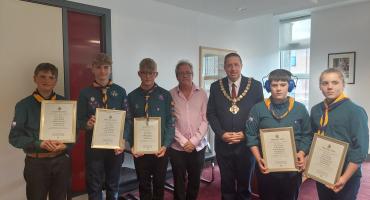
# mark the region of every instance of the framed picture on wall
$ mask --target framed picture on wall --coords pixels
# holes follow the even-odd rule
[[[215,81],[226,76],[226,74],[223,67],[224,63],[224,58],[228,53],[232,53],[232,52],[236,53],[236,51],[225,49],[206,47],[200,46],[199,51],[199,86],[202,88],[209,94],[210,85]]]
[[[345,80],[346,83],[350,84],[354,84],[355,82],[355,66],[356,52],[344,52],[342,53],[332,53],[328,54],[328,67],[331,68],[335,68],[339,69],[343,72]]]

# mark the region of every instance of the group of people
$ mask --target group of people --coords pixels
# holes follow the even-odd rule
[[[158,75],[157,64],[153,59],[147,58],[140,61],[138,75],[141,80],[140,86],[127,95],[124,89],[111,81],[112,61],[108,55],[102,53],[97,55],[92,64],[92,72],[95,78],[91,86],[81,90],[77,106],[77,127],[86,131],[86,182],[89,199],[103,199],[102,190],[105,189],[106,199],[118,199],[120,171],[123,160],[124,147],[112,150],[91,148],[96,107],[126,111],[124,137],[129,143],[139,183],[140,200],[163,199],[165,179],[168,162],[171,163],[174,180],[174,200],[192,200],[197,199],[207,143],[206,137],[209,124],[215,134],[215,145],[216,157],[221,176],[221,195],[223,200],[246,200],[252,198],[251,187],[252,175],[256,175],[259,197],[264,200],[292,200],[297,199],[302,177],[313,134],[318,133],[350,143],[342,174],[335,185],[330,186],[317,183],[317,189],[320,199],[355,199],[360,186],[361,170],[361,163],[366,159],[369,139],[368,120],[365,110],[351,101],[343,92],[345,84],[343,74],[335,69],[327,69],[320,75],[319,84],[325,99],[313,107],[310,116],[304,105],[296,101],[288,95],[297,85],[289,71],[281,69],[272,70],[264,83],[241,75],[242,59],[237,53],[231,53],[225,56],[224,67],[227,76],[211,84],[209,99],[206,92],[193,83],[193,67],[190,62],[182,60],[176,65],[175,72],[179,84],[169,91],[157,85],[155,80]],[[41,100],[59,100],[65,98],[54,93],[58,75],[57,67],[49,63],[40,63],[34,71],[35,92],[17,103],[8,141],[14,146],[23,149],[26,154],[24,173],[27,199],[48,199],[52,200],[65,199],[70,186],[71,164],[69,153],[73,145],[60,142],[39,139]],[[260,129],[292,126],[296,144],[297,172],[270,172],[261,154]],[[135,151],[133,120],[139,117],[161,117],[161,148],[155,154],[144,154]],[[263,88],[272,95],[266,100],[263,96]]]

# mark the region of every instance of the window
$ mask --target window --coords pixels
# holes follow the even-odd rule
[[[311,24],[311,20],[309,16],[285,20],[280,21],[279,36],[280,62],[280,68],[289,70],[292,74],[298,78],[297,86],[295,90],[291,94],[296,100],[304,104],[308,109],[309,103],[309,87],[310,51],[310,40]]]
[[[226,74],[224,70],[224,58],[226,55],[235,51],[231,50],[215,48],[201,46],[200,49],[200,55],[199,53],[200,61],[199,65],[200,67],[199,86],[205,90],[209,96],[209,93],[210,87],[213,82],[226,76]]]

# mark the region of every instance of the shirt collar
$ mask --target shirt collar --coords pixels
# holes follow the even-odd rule
[[[240,74],[240,77],[234,82],[232,82],[228,77],[228,85],[230,89],[232,87],[232,83],[234,83],[236,86],[236,88],[239,88],[240,86],[242,76]]]
[[[200,90],[199,86],[195,85],[197,84],[192,83],[192,92],[194,92]],[[176,89],[177,93],[180,93],[180,89],[179,86],[180,85],[176,86]]]

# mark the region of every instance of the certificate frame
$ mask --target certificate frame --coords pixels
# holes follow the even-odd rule
[[[316,133],[315,134],[310,148],[310,152],[307,163],[307,167],[305,171],[305,175],[309,178],[311,178],[323,184],[333,186],[337,181],[341,175],[343,168],[349,145],[348,143],[339,140],[326,136],[320,135]],[[328,142],[330,143],[328,144],[333,144],[340,145],[342,148],[342,152],[341,150],[338,165],[336,169],[332,169],[331,167],[330,171],[335,170],[335,177],[334,182],[330,182],[330,181],[320,177],[317,175],[310,172],[311,171],[311,167],[312,161],[314,156],[318,156],[316,154],[316,148],[318,147],[317,142],[320,139],[324,140]],[[330,148],[329,145],[328,148]]]
[[[40,124],[39,139],[42,140],[57,140],[64,143],[75,143],[76,141],[76,121],[77,105],[77,101],[71,100],[43,100],[41,103]],[[72,126],[69,133],[68,133],[64,135],[69,135],[68,139],[63,139],[53,138],[49,136],[46,132],[50,132],[47,130],[49,126],[46,126],[46,122],[50,117],[51,116],[47,116],[46,110],[49,105],[58,106],[59,104],[58,110],[62,110],[61,109],[60,105],[64,105],[63,104],[71,105],[72,106],[71,117],[72,122],[70,122]]]
[[[116,149],[123,148],[124,146],[125,141],[123,137],[123,133],[125,125],[126,111],[122,110],[105,109],[101,108],[96,108],[96,114],[95,112],[96,120],[94,126],[92,138],[91,148],[104,149]],[[102,115],[105,111],[105,115],[106,114],[110,113],[119,115],[119,123],[120,125],[118,129],[119,132],[118,137],[119,135],[118,141],[114,144],[106,144],[98,140],[98,138],[97,134],[99,129],[102,124],[99,123],[102,116]]]
[[[139,117],[141,118],[134,118],[134,150],[136,153],[145,154],[152,154],[156,153],[160,150],[161,146],[161,117],[149,117],[148,119],[144,117]],[[156,144],[157,148],[152,150],[144,150],[140,148],[139,139],[139,134],[138,130],[140,130],[139,127],[139,126],[143,124],[147,124],[147,120],[151,121],[157,124],[157,131],[154,131],[158,134],[154,136],[157,139],[158,143]]]
[[[282,172],[295,171],[299,171],[296,167],[297,158],[296,155],[296,147],[294,135],[294,131],[292,127],[280,127],[278,128],[277,128],[260,129],[260,137],[263,156],[263,158],[265,162],[266,168],[267,168],[269,172]],[[288,134],[289,134],[288,138],[290,139],[289,144],[290,142],[290,147],[287,148],[291,151],[287,153],[290,154],[290,163],[294,163],[289,167],[272,167],[269,162],[271,161],[270,156],[273,156],[268,154],[267,148],[272,148],[266,140],[268,140],[264,137],[268,135],[265,134],[274,134],[272,133],[278,134],[274,137],[277,137],[283,133]]]

